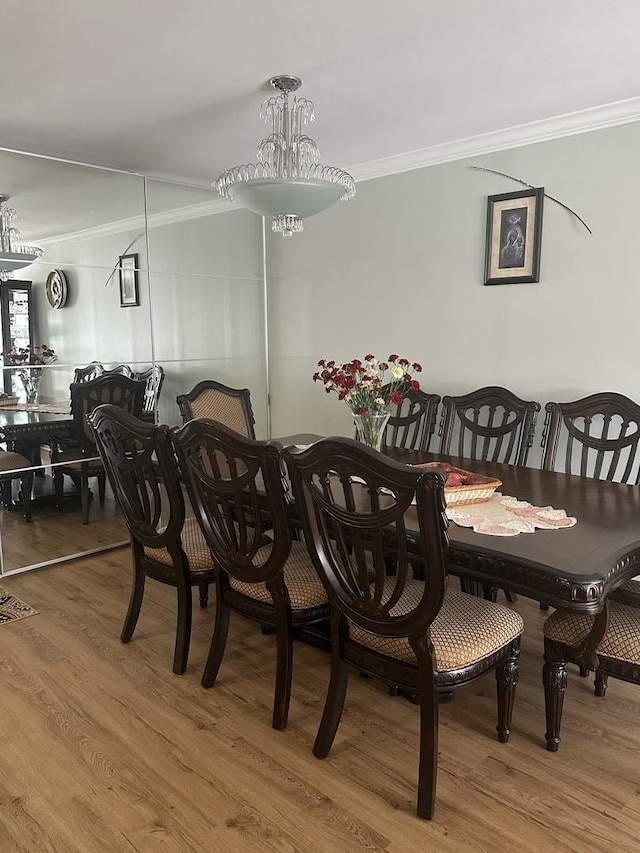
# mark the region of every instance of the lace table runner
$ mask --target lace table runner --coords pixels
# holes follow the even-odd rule
[[[513,536],[523,533],[532,533],[537,529],[553,530],[572,527],[577,523],[577,518],[568,516],[564,510],[551,507],[536,507],[525,501],[520,501],[513,497],[505,496],[497,492],[487,501],[458,508],[448,507],[446,511],[448,519],[460,526],[473,528],[474,532],[493,536]]]
[[[69,405],[64,403],[58,404],[34,404],[19,403],[8,405],[0,405],[0,409],[4,409],[14,411],[43,413],[69,415],[70,411]]]

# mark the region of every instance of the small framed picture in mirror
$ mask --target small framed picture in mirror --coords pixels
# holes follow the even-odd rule
[[[130,307],[139,305],[138,266],[138,254],[121,255],[119,261],[120,307]]]

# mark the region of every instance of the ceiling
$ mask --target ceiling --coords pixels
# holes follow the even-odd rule
[[[8,147],[208,185],[225,167],[255,160],[255,146],[265,131],[257,116],[271,76],[285,72],[303,77],[302,93],[317,105],[313,131],[325,164],[351,169],[374,161],[640,96],[640,4],[632,0],[532,0],[528,3],[472,0],[402,0],[397,4],[361,0],[285,3],[275,0],[222,3],[209,0],[109,0],[108,4],[78,0],[4,0],[2,7],[2,76],[0,86],[0,146]]]

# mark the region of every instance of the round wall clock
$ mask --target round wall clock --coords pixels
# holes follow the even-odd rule
[[[54,269],[49,274],[46,281],[46,296],[49,304],[52,308],[57,309],[63,308],[67,300],[68,290],[65,274],[60,270]]]

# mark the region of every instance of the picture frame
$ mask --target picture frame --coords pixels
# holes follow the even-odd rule
[[[540,268],[544,188],[533,188],[521,191],[488,196],[485,261],[485,285],[539,282]]]
[[[139,306],[138,260],[138,254],[123,255],[119,257],[120,307],[132,307]]]

